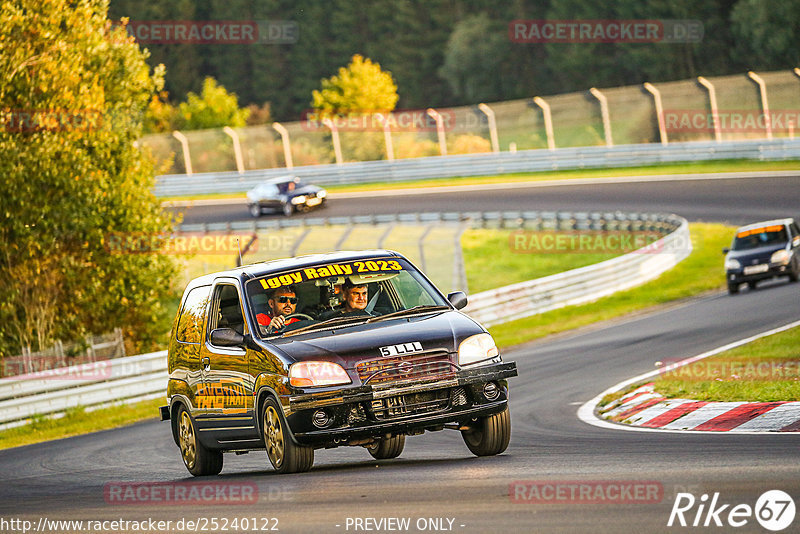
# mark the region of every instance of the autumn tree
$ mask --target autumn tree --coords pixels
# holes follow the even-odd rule
[[[154,171],[151,160],[137,147],[146,105],[163,84],[163,68],[149,69],[145,55],[121,27],[112,27],[107,19],[107,0],[0,0],[0,176],[0,316],[0,355],[14,353],[27,343],[38,349],[54,338],[70,340],[87,333],[102,333],[121,326],[131,342],[130,350],[148,349],[162,343],[166,325],[165,298],[170,294],[174,268],[169,258],[159,254],[137,254],[114,246],[116,236],[149,236],[170,229],[170,222],[152,193]]]

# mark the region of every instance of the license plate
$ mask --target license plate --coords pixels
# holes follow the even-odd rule
[[[321,203],[321,199],[317,198],[311,198],[307,200],[306,204],[309,206],[313,206],[317,205]]]
[[[749,266],[744,267],[743,272],[744,275],[748,275],[762,273],[767,271],[770,265],[767,264],[761,264],[757,265]]]

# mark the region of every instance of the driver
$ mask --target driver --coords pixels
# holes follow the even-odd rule
[[[287,320],[286,316],[294,314],[296,309],[298,300],[296,296],[296,292],[293,286],[283,286],[273,290],[270,294],[268,302],[271,312],[271,316],[260,312],[256,317],[259,325],[267,326],[271,325],[273,330],[278,330],[282,328],[287,324],[291,324],[300,320],[294,317]]]

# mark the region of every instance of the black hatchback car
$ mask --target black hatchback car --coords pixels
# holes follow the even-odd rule
[[[321,207],[325,205],[327,194],[326,190],[315,185],[305,183],[295,176],[285,176],[261,183],[247,193],[248,208],[252,217],[259,217],[265,209],[282,212],[286,216],[290,216],[298,211],[307,211],[313,208]]]
[[[162,419],[171,421],[172,433],[188,470],[196,476],[220,473],[224,452],[242,453],[265,448],[270,462],[280,474],[310,470],[315,449],[362,445],[376,459],[395,458],[403,452],[406,436],[446,429],[459,431],[468,449],[477,456],[501,454],[508,446],[511,430],[506,379],[517,374],[515,362],[503,362],[491,335],[479,324],[459,311],[468,301],[461,291],[445,296],[403,256],[387,250],[314,255],[260,263],[196,278],[186,288],[170,339],[168,354],[168,405],[161,408]]]
[[[795,220],[788,218],[755,223],[738,228],[731,247],[722,250],[726,253],[725,268],[729,294],[738,293],[741,284],[746,282],[752,290],[756,287],[759,281],[771,278],[784,276],[796,283],[800,274],[800,261],[798,257],[800,246],[800,228]]]

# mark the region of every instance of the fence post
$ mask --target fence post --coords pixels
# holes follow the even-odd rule
[[[447,155],[447,151],[446,140],[442,116],[433,108],[429,108],[425,111],[429,116],[435,120],[437,129],[437,133],[440,150],[440,155],[445,156]]]
[[[390,127],[390,123],[383,114],[379,113],[377,115],[382,124],[384,136],[387,158],[387,160],[392,161],[394,160],[394,153]]]
[[[275,121],[272,125],[275,130],[280,134],[282,142],[285,160],[286,168],[291,170],[293,167],[293,161],[291,149],[290,138],[288,130],[281,124]]]
[[[645,89],[653,95],[654,99],[661,144],[666,146],[668,143],[668,138],[665,123],[664,113],[660,91],[654,86],[646,81],[643,85]]]
[[[499,153],[499,145],[495,113],[486,103],[479,103],[478,108],[487,116],[490,133],[490,137],[493,153]]]
[[[419,239],[418,244],[418,252],[419,250],[421,268],[423,272],[427,271],[424,248],[424,241],[430,232],[433,230],[434,226],[431,224],[426,227]]]
[[[604,130],[605,142],[607,147],[613,147],[613,142],[607,98],[595,87],[590,88],[590,93],[599,101],[601,109],[601,114]]]
[[[468,295],[468,288],[462,249],[461,240],[463,234],[469,227],[469,222],[462,222],[454,237],[454,251],[453,274],[453,279],[451,285],[451,291],[463,291]]]
[[[126,352],[124,342],[123,333],[121,328],[117,327],[114,331],[119,349],[120,355],[119,357],[126,357]]]
[[[240,143],[239,137],[237,133],[230,126],[225,126],[222,131],[227,134],[232,139],[235,159],[237,170],[239,174],[244,174],[244,166]]]
[[[181,143],[182,147],[183,156],[186,169],[186,174],[190,177],[193,173],[189,147],[188,140],[184,134],[177,130],[172,132],[173,137],[177,139]]]
[[[766,135],[768,140],[773,138],[771,120],[767,97],[767,90],[765,81],[753,71],[748,71],[748,77],[756,83],[759,87],[762,112],[764,116]]]
[[[537,96],[533,98],[534,103],[542,109],[548,146],[548,150],[555,150],[555,145],[552,120],[551,109],[548,103],[542,98]]]
[[[714,126],[715,142],[722,142],[721,131],[721,127],[719,121],[719,114],[717,104],[715,89],[712,83],[702,76],[697,77],[699,83],[707,89],[709,96],[709,101],[712,115],[712,119]]]
[[[336,125],[330,118],[325,118],[321,120],[323,124],[328,127],[332,134],[332,139],[334,151],[336,162],[340,166],[343,162],[343,160],[339,136],[338,129]]]

